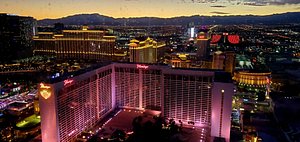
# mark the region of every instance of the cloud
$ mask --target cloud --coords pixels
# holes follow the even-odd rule
[[[272,5],[278,5],[293,4],[300,4],[300,0],[245,0],[244,4],[248,5],[250,4],[246,4],[248,3],[252,3],[250,5],[253,6],[257,6]]]
[[[245,2],[244,5],[253,6],[266,6],[267,4],[266,3],[262,3],[250,2]]]
[[[210,7],[221,8],[225,8],[227,6],[219,5],[214,5]]]
[[[217,11],[214,11],[209,13],[222,15],[227,14],[231,14],[229,13]]]
[[[271,1],[270,4],[274,3],[281,4],[281,3],[284,4],[300,4],[300,1],[298,0],[269,0]]]

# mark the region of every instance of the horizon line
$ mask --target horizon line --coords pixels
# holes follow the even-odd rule
[[[103,16],[109,17],[112,18],[117,19],[128,18],[126,19],[135,18],[157,18],[168,19],[182,17],[202,16],[211,17],[221,17],[238,16],[269,16],[281,14],[294,13],[300,13],[300,12],[284,12],[280,13],[266,14],[222,14],[204,15],[197,14],[185,15],[177,15],[168,17],[150,16],[139,16],[133,17],[135,16],[121,17],[117,17],[106,15],[99,13],[95,12],[87,13],[78,13],[70,14],[65,16],[52,18],[43,18],[39,19],[35,17],[28,15],[22,15],[11,13],[0,12],[0,14],[4,14],[20,16],[29,17],[33,17],[35,19],[39,21],[42,20],[52,20],[64,18],[72,16],[81,15],[88,15],[97,14]]]

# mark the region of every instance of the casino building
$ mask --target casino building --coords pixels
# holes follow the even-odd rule
[[[116,61],[124,58],[125,54],[118,54],[115,48],[115,44],[116,36],[109,36],[107,31],[93,30],[88,30],[85,25],[81,30],[64,30],[59,34],[52,32],[40,32],[35,36],[33,37],[34,45],[34,52],[33,50],[34,55],[46,55],[55,56],[59,59],[73,59],[94,60],[114,60]]]
[[[256,87],[261,88],[268,88],[270,86],[271,78],[271,72],[264,72],[246,71],[238,71],[234,73],[234,75],[233,79],[240,85]]]
[[[160,56],[159,57],[161,51],[166,44],[162,42],[158,42],[151,38],[148,37],[143,39],[137,38],[139,39],[134,39],[130,40],[129,46],[130,56],[130,62],[141,63],[157,63],[158,60]]]
[[[210,70],[174,69],[165,66],[141,64],[130,64],[112,63],[84,73],[67,78],[57,78],[51,81],[39,84],[39,99],[41,120],[42,138],[43,142],[62,142],[73,141],[81,132],[90,128],[114,109],[123,108],[142,110],[159,110],[165,118],[171,118],[178,122],[179,120],[188,125],[192,121],[195,127],[205,127],[209,128],[211,138],[220,137],[224,138],[229,142],[231,120],[230,122],[232,96],[234,87],[229,74],[222,71]]]

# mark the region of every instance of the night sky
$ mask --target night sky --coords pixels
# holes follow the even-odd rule
[[[122,17],[140,17],[144,16],[151,17],[172,17],[179,16],[202,15],[244,15],[248,14],[259,15],[267,15],[276,13],[293,12],[300,12],[300,0],[0,0],[0,13],[7,13],[25,16],[31,16],[37,19],[52,18],[58,18],[70,15],[77,14],[99,13],[100,14],[110,16],[117,18]]]

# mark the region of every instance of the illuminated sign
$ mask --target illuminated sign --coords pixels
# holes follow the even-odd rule
[[[74,82],[74,80],[68,79],[66,80],[64,80],[64,86],[68,85]]]
[[[39,93],[40,93],[40,94],[44,99],[48,99],[51,95],[51,91],[48,89],[52,88],[48,85],[46,85],[42,83],[40,83],[40,89],[41,89]]]
[[[206,37],[203,35],[198,36],[199,39],[204,39]]]
[[[150,66],[137,64],[137,69],[148,69],[149,67]]]
[[[51,87],[47,85],[45,85],[42,83],[40,83],[40,88],[43,89],[50,89]]]
[[[42,90],[41,89],[40,94],[44,99],[48,99],[51,95],[51,91],[47,90]]]

